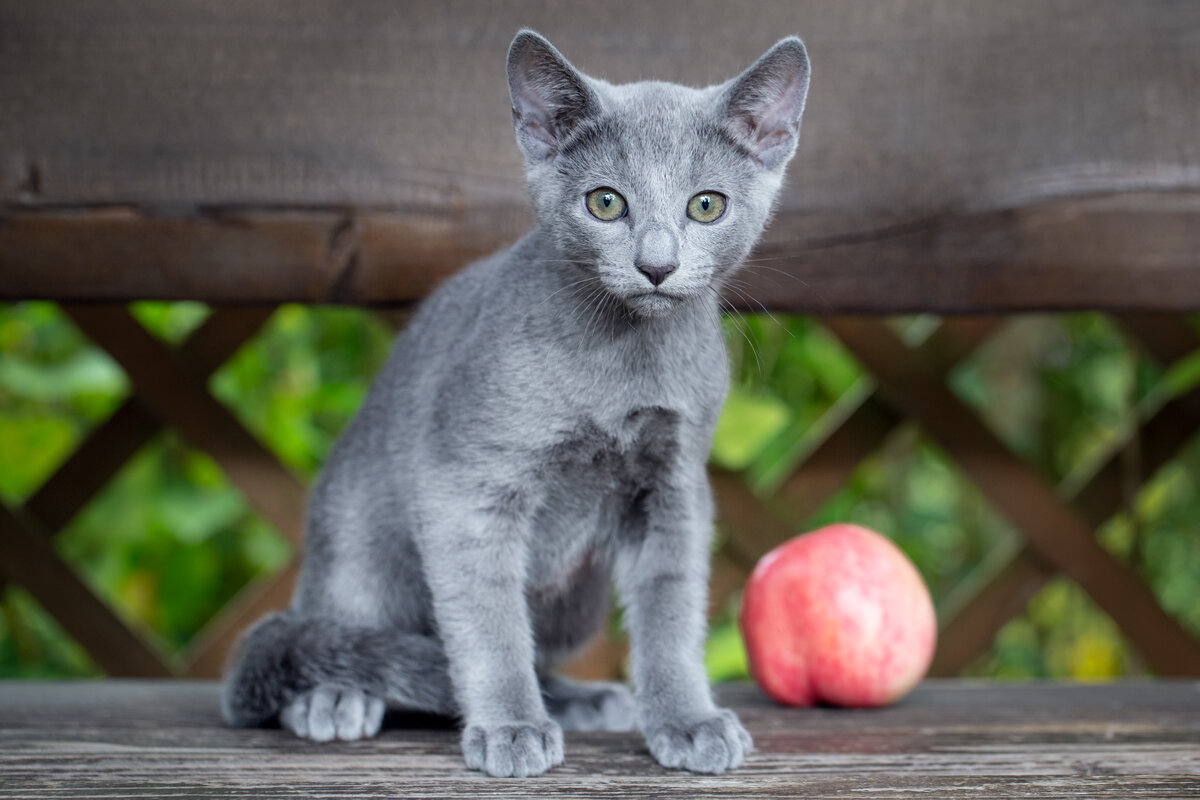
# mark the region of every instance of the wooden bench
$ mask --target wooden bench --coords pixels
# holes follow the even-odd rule
[[[746,296],[730,297],[745,310],[814,313],[875,376],[835,409],[807,458],[769,501],[754,496],[736,474],[714,473],[722,519],[737,535],[717,553],[713,596],[726,597],[743,580],[754,559],[795,530],[776,512],[787,505],[796,519],[816,508],[905,420],[915,420],[1024,536],[1024,543],[945,614],[935,674],[957,675],[1053,574],[1065,572],[1116,622],[1154,673],[1200,676],[1200,645],[1157,601],[1133,570],[1096,543],[1092,533],[1119,509],[1131,477],[1123,465],[1141,464],[1135,484],[1169,461],[1200,426],[1200,396],[1172,399],[1137,429],[1080,491],[1065,497],[1005,445],[946,387],[946,375],[1001,325],[1006,314],[1091,309],[1109,312],[1149,357],[1171,365],[1197,348],[1197,334],[1180,317],[1200,309],[1200,3],[1042,0],[963,4],[957,0],[874,4],[766,0],[752,4],[614,1],[587,8],[532,0],[465,8],[459,4],[298,0],[284,8],[226,0],[12,3],[0,10],[0,300],[53,299],[126,370],[135,394],[20,508],[0,506],[0,574],[24,586],[111,675],[215,677],[235,636],[257,615],[286,603],[297,564],[249,588],[175,661],[130,627],[57,557],[50,540],[138,449],[165,425],[210,453],[255,509],[299,546],[304,488],[206,389],[205,378],[255,333],[280,302],[348,303],[384,308],[408,307],[467,261],[515,239],[531,224],[501,66],[507,44],[520,26],[546,32],[582,69],[620,82],[648,76],[700,85],[734,74],[779,37],[793,31],[806,38],[815,69],[802,141],[773,226],[745,274]],[[1101,714],[1101,689],[1037,689],[1023,692],[938,685],[901,710],[846,717],[755,712],[773,755],[792,718],[845,728],[847,739],[797,733],[791,750],[859,748],[882,782],[908,755],[927,754],[954,739],[954,720],[983,726],[993,699],[1048,721],[1035,731],[1001,707],[992,730],[957,759],[996,758],[997,786],[1016,786],[1018,761],[1062,764],[1062,774],[1087,783],[1091,763],[1122,771],[1081,748],[1078,761],[1015,751],[1009,767],[995,748],[1007,737],[1071,748],[1071,701],[1087,697],[1089,714]],[[135,704],[151,744],[157,723],[181,725],[220,750],[195,756],[238,760],[238,748],[263,747],[274,753],[310,753],[271,735],[198,730],[211,722],[210,688],[138,686],[63,689],[63,696],[111,719],[131,698],[156,698],[151,707]],[[184,344],[171,348],[150,337],[122,305],[133,299],[204,300],[217,310]],[[637,795],[648,792],[650,767],[601,736],[591,757],[605,759],[604,775]],[[1181,703],[1178,714],[1195,713],[1193,688],[1186,684],[1113,690],[1130,707]],[[879,314],[937,313],[946,321],[921,345],[909,346],[879,319]],[[867,786],[874,778],[832,774],[854,770],[856,761],[815,759],[808,776],[814,787]],[[431,762],[412,747],[429,781],[458,769],[446,739]],[[799,762],[758,761],[755,785],[776,787]],[[954,771],[928,766],[928,783],[948,795],[960,784]],[[1193,720],[1161,740],[1164,766],[1193,771],[1170,749]],[[1140,733],[1113,717],[1117,740],[1125,735],[1154,748],[1159,728]],[[45,751],[90,759],[86,735]],[[4,687],[4,702],[15,709],[42,690]],[[877,737],[853,738],[859,720],[882,726]],[[395,744],[363,745],[362,753],[388,754]]]
[[[393,797],[416,798],[474,797],[781,798],[869,797],[878,798],[1182,798],[1200,795],[1200,682],[1130,683],[1112,686],[1031,685],[1011,686],[933,680],[894,708],[870,711],[780,709],[749,686],[726,686],[722,698],[739,711],[758,748],[739,772],[723,776],[695,776],[658,767],[637,734],[567,734],[565,764],[536,780],[493,780],[464,768],[455,731],[439,721],[389,716],[378,739],[350,743],[313,744],[276,729],[231,731],[220,726],[215,684],[111,681],[100,684],[0,684],[0,798],[243,797]]]

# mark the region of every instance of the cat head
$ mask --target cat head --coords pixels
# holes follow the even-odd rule
[[[787,165],[796,148],[809,80],[809,62],[803,42],[793,36],[780,41],[744,72],[725,84],[699,89],[657,81],[615,85],[581,74],[543,36],[522,30],[510,46],[507,67],[516,137],[526,159],[526,172],[541,227],[552,237],[564,262],[591,275],[638,316],[662,316],[689,300],[711,293],[745,259],[767,223]]]

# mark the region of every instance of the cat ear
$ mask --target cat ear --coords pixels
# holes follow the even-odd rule
[[[600,100],[585,78],[546,39],[530,30],[523,30],[517,34],[508,52],[507,70],[512,106],[513,121],[518,143],[532,161],[547,161],[555,157],[570,133],[585,119],[600,112]]]
[[[735,136],[746,145],[757,162],[767,169],[779,168],[789,160],[798,141],[800,122],[809,85],[810,68],[806,48],[800,39],[793,36],[781,40],[748,69],[728,84],[722,96],[723,108]]]

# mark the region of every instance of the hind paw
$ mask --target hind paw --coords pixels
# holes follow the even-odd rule
[[[625,732],[635,729],[635,703],[629,688],[622,683],[606,682],[579,682],[556,676],[543,683],[543,695],[548,713],[567,731],[606,731]]]
[[[383,699],[358,690],[329,687],[318,687],[295,698],[280,714],[280,724],[300,737],[319,742],[327,742],[335,739],[349,741],[372,737],[379,732],[386,707]]]

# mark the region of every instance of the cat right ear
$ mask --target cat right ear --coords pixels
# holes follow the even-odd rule
[[[508,53],[507,70],[512,106],[513,122],[518,142],[529,159],[538,163],[554,159],[573,130],[585,119],[600,112],[599,98],[582,75],[545,38],[530,30],[521,30],[514,39]]]
[[[806,49],[801,40],[795,36],[782,39],[748,69],[729,83],[722,97],[724,112],[734,133],[760,165],[767,169],[779,168],[790,159],[798,142],[800,123],[809,86],[810,65]]]

